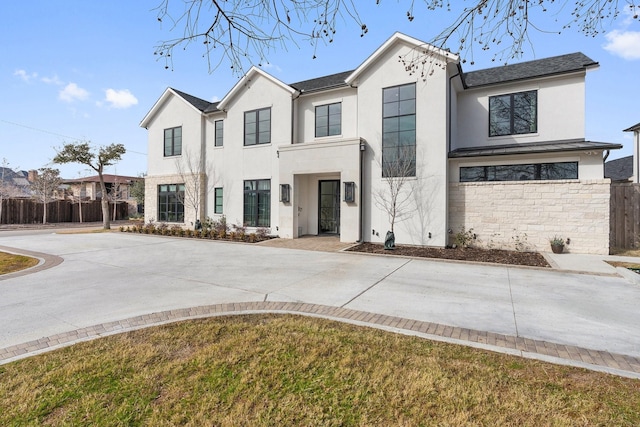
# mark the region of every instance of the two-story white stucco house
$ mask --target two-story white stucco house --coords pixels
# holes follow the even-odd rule
[[[405,177],[399,196],[403,208],[395,224],[396,243],[446,247],[457,231],[473,229],[478,244],[508,247],[519,241],[539,250],[548,250],[548,238],[556,234],[570,239],[573,252],[609,253],[609,180],[603,179],[603,155],[621,146],[585,140],[585,75],[599,64],[579,53],[464,73],[458,56],[397,32],[355,69],[288,85],[255,66],[218,102],[211,102],[168,88],[140,123],[149,133],[145,221],[174,222],[190,225],[197,219],[225,215],[230,223],[269,228],[271,233],[287,239],[334,232],[345,242],[367,241],[382,242],[391,222],[384,206],[388,201],[390,177]],[[202,204],[181,204],[178,193],[199,188]],[[412,59],[426,57],[427,61],[411,68]]]

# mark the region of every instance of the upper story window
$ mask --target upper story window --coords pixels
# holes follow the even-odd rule
[[[217,148],[223,146],[223,120],[218,120],[216,121],[215,122],[215,140],[214,144]]]
[[[410,84],[383,89],[382,164],[382,177],[400,177],[415,176],[416,172],[416,86],[414,82]]]
[[[578,179],[578,162],[557,162],[555,163],[519,164],[511,165],[496,165],[465,167],[460,167],[460,182],[504,181],[550,180]]]
[[[244,113],[244,145],[248,146],[260,144],[266,144],[271,142],[271,108],[257,109],[259,110],[248,111]]]
[[[332,136],[341,134],[341,102],[328,104],[315,107],[315,137],[321,137]]]
[[[489,137],[497,136],[521,134],[533,133],[537,132],[537,90],[509,94],[489,97]]]
[[[182,127],[173,127],[175,128],[164,129],[164,155],[165,157],[181,155],[182,149]]]

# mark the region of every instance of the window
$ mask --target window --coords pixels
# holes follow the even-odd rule
[[[489,137],[508,135],[533,133],[537,132],[537,91],[531,91],[495,96],[489,98]]]
[[[416,85],[410,84],[383,89],[383,100],[382,173],[383,177],[415,176],[416,170]]]
[[[244,225],[252,227],[270,227],[270,180],[246,180],[244,183]]]
[[[214,189],[215,204],[214,205],[214,213],[217,214],[222,214],[223,212],[223,188],[218,187]]]
[[[182,127],[174,127],[176,128],[164,129],[164,155],[165,157],[181,155],[182,147]]]
[[[266,144],[271,142],[271,107],[262,109],[245,112],[244,117],[244,145],[248,146],[260,144]]]
[[[341,134],[341,102],[329,104],[315,107],[315,137],[321,137],[332,136]]]
[[[223,122],[222,120],[218,120],[216,121],[215,122],[215,139],[214,146],[219,147],[223,146]]]
[[[184,222],[184,203],[183,205],[185,185],[183,184],[167,184],[158,186],[158,221],[177,222]]]
[[[480,166],[472,167],[460,167],[460,182],[499,181],[549,180],[578,179],[578,162],[559,162],[557,163],[523,164],[511,165]]]

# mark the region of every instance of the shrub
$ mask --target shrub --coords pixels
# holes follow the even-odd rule
[[[464,227],[461,227],[460,231],[454,235],[454,245],[457,247],[468,248],[471,244],[476,238],[476,234],[473,233],[473,227],[465,231]]]

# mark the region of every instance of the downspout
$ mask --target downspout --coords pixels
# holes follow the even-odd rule
[[[359,194],[359,233],[357,242],[362,244],[363,240],[363,196],[364,192],[363,189],[364,169],[363,171],[364,163],[364,157],[366,146],[365,142],[361,137],[359,146],[360,152],[360,161]]]

